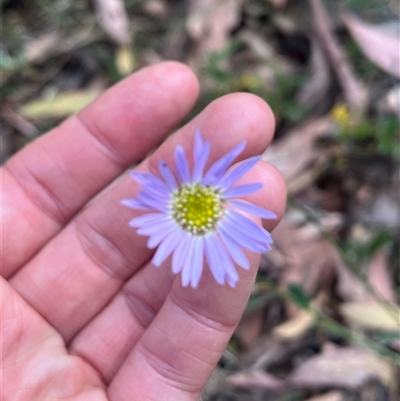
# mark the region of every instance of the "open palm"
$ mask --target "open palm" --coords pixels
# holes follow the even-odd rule
[[[201,128],[205,138],[212,139],[211,163],[243,139],[248,141],[241,159],[261,153],[271,140],[273,129],[273,118],[269,108],[261,99],[249,94],[232,94],[214,101],[194,119],[170,137],[150,156],[143,158],[161,143],[194,106],[198,93],[198,83],[192,72],[181,64],[169,62],[144,69],[112,88],[78,115],[71,118],[15,155],[2,167],[2,336],[1,373],[3,381],[2,401],[63,400],[67,401],[196,400],[221,355],[244,309],[252,287],[259,256],[248,252],[252,267],[249,271],[240,271],[240,280],[236,288],[217,285],[207,267],[197,290],[181,287],[180,278],[171,274],[170,258],[158,269],[149,262],[153,251],[146,248],[146,238],[139,236],[126,223],[137,213],[120,205],[121,199],[134,197],[140,187],[125,174],[109,187],[111,182],[130,166],[142,160],[137,169],[153,172],[160,157],[172,165],[173,149],[179,144],[191,150],[196,128]],[[285,202],[285,188],[282,178],[272,167],[260,162],[243,181],[263,181],[264,188],[248,199],[282,216]],[[278,221],[267,221],[266,228],[270,231]]]

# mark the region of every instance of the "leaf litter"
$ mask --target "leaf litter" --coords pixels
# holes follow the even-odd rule
[[[89,103],[105,89],[139,68],[171,58],[189,64],[199,76],[202,91],[190,118],[217,97],[236,91],[251,92],[263,98],[271,105],[277,120],[276,138],[262,156],[263,160],[274,165],[284,176],[289,190],[289,202],[286,214],[274,233],[275,245],[272,251],[262,257],[256,282],[244,316],[203,394],[203,401],[239,400],[380,401],[397,401],[400,344],[399,331],[400,272],[399,235],[399,100],[399,22],[395,4],[369,0],[360,16],[354,10],[357,0],[324,1],[318,0],[225,0],[217,2],[206,0],[95,0],[94,7],[78,2],[64,1],[63,20],[59,21],[59,3],[35,0],[30,22],[12,1],[2,2],[4,22],[1,50],[3,75],[1,85],[5,95],[1,109],[1,156],[4,161],[28,142]],[[376,14],[385,15],[385,19],[375,20]]]

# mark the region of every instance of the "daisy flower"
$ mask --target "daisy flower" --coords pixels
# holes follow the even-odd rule
[[[174,152],[176,175],[163,159],[158,162],[159,176],[150,173],[131,171],[131,177],[141,185],[142,189],[135,198],[122,200],[122,204],[131,208],[149,212],[133,219],[129,222],[130,226],[138,229],[136,233],[149,237],[147,247],[156,249],[152,262],[156,266],[160,266],[172,253],[172,270],[175,275],[181,272],[182,285],[197,288],[203,272],[204,262],[206,261],[216,281],[221,285],[227,283],[234,288],[239,278],[234,262],[244,269],[249,269],[250,263],[242,249],[260,253],[268,251],[273,242],[270,233],[247,217],[247,213],[266,219],[273,219],[277,217],[274,213],[239,199],[240,197],[253,193],[262,187],[261,183],[235,185],[237,181],[257,163],[259,156],[247,159],[228,171],[232,163],[247,145],[244,141],[240,143],[205,170],[211,147],[210,141],[203,140],[200,130],[196,131],[193,153],[194,166],[191,172],[183,146],[177,146]]]

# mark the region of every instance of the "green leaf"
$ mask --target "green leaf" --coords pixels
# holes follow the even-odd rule
[[[387,343],[389,343],[393,341],[400,340],[400,331],[396,331],[398,332],[388,332],[380,333],[379,337],[379,341],[386,344]]]
[[[295,304],[304,309],[308,309],[310,301],[308,297],[305,293],[302,287],[296,284],[289,284],[288,287],[288,291],[289,295]]]

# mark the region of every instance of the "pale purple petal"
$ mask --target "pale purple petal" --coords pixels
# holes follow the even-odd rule
[[[218,182],[218,181],[224,174],[233,161],[244,149],[246,145],[245,140],[237,145],[229,152],[223,156],[214,163],[211,166],[206,173],[202,182],[204,186],[205,185],[213,185]]]
[[[229,188],[244,175],[260,160],[260,156],[256,156],[243,161],[239,165],[235,167],[222,178],[220,182],[218,182],[218,186],[224,191],[225,191]]]
[[[202,275],[203,268],[204,250],[204,240],[201,236],[195,238],[195,242],[192,257],[192,266],[191,283],[191,287],[195,289],[198,287],[199,282]]]
[[[252,237],[247,236],[245,231],[242,230],[236,226],[229,225],[224,222],[219,224],[219,229],[220,233],[228,238],[233,242],[237,244],[238,247],[241,247],[257,253],[262,253],[267,250],[269,246],[253,239]]]
[[[229,277],[227,277],[227,280],[228,284],[231,288],[235,288],[238,280],[234,280],[233,278]]]
[[[170,226],[165,228],[165,230],[160,230],[150,236],[147,243],[147,247],[150,249],[154,248],[160,244],[162,240],[172,233],[177,230],[177,228],[174,224]]]
[[[151,236],[159,233],[163,234],[165,230],[169,229],[171,227],[177,227],[175,221],[168,216],[165,217],[165,218],[161,220],[150,225],[142,226],[138,228],[137,233],[140,235],[144,235]]]
[[[241,267],[246,270],[248,270],[250,266],[250,265],[249,261],[244,253],[238,245],[238,244],[233,241],[226,235],[220,230],[219,234],[222,241],[226,247],[227,250],[230,255],[235,262]]]
[[[156,252],[151,262],[156,266],[160,266],[167,258],[170,254],[176,250],[177,246],[183,238],[184,234],[181,230],[177,230],[174,235],[170,235],[165,238],[158,247]]]
[[[181,241],[178,245],[173,254],[172,261],[172,271],[174,274],[178,274],[182,269],[185,260],[185,256],[188,248],[189,241],[191,240],[192,236],[186,232],[185,231]]]
[[[211,147],[209,142],[207,141],[206,141],[201,152],[198,157],[194,160],[194,165],[193,176],[192,181],[196,183],[196,182],[200,182],[203,176],[203,173],[206,163],[208,159]]]
[[[166,219],[172,219],[168,216],[167,216],[163,213],[148,213],[150,214],[145,214],[137,217],[129,221],[129,226],[134,227],[139,227],[148,225],[152,225]]]
[[[164,179],[166,184],[171,191],[175,191],[178,187],[177,182],[173,173],[168,165],[165,161],[161,160],[158,163],[158,169],[160,173]]]
[[[185,152],[182,146],[178,145],[175,150],[175,163],[178,175],[182,183],[189,183],[190,181],[190,172],[188,162],[186,157]]]
[[[268,244],[273,242],[272,238],[269,232],[264,229],[254,222],[247,217],[237,212],[232,210],[228,210],[226,214],[227,221],[230,221],[233,226],[240,227],[240,231],[244,231],[247,236],[251,237],[259,242]]]
[[[262,188],[263,184],[261,183],[253,183],[249,184],[245,184],[234,187],[232,187],[222,193],[223,198],[227,199],[239,197],[243,196],[248,195],[257,191]]]
[[[204,142],[202,137],[201,130],[198,128],[197,127],[195,134],[195,142],[193,150],[193,157],[195,161],[200,155],[202,151]]]
[[[219,263],[223,268],[225,273],[225,277],[230,279],[234,281],[238,281],[239,277],[238,273],[229,255],[224,246],[221,242],[219,238],[215,235],[213,239],[212,240],[214,243],[215,248],[218,249],[218,253]]]
[[[277,215],[274,213],[270,211],[249,203],[237,200],[231,200],[229,203],[244,211],[263,218],[264,219],[276,219]]]
[[[130,171],[130,177],[139,183],[139,184],[147,190],[151,189],[155,190],[164,196],[168,196],[168,189],[164,182],[158,177],[150,173],[133,171]]]
[[[168,213],[168,203],[166,199],[163,199],[156,196],[146,191],[142,191],[138,194],[137,198],[138,202],[144,206],[148,207],[147,208],[156,210]]]
[[[137,199],[124,199],[120,201],[120,204],[136,210],[152,210],[153,208],[143,204]]]
[[[188,244],[182,271],[181,276],[181,282],[183,287],[187,287],[189,284],[191,280],[191,274],[193,266],[193,253],[195,246],[195,237],[192,237]]]
[[[225,281],[225,275],[223,266],[220,261],[219,254],[219,250],[217,245],[215,241],[215,234],[212,234],[204,236],[204,246],[205,254],[208,264],[213,275],[218,284],[223,285]]]

